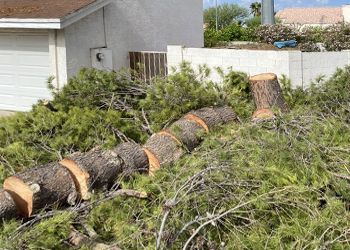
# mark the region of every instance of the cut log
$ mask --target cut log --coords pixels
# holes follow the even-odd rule
[[[221,120],[221,124],[223,124],[234,122],[238,121],[238,118],[236,114],[231,107],[227,106],[222,106],[224,107],[215,107],[216,113],[220,116]],[[213,126],[221,125],[219,124],[217,124]]]
[[[9,193],[14,201],[19,212],[24,217],[30,217],[34,210],[50,207],[52,205],[56,205],[69,203],[73,204],[77,195],[74,183],[68,170],[62,167],[57,163],[49,163],[51,164],[44,165],[37,168],[32,168],[8,178],[5,180],[3,188]]]
[[[37,168],[29,169],[6,179],[3,186],[4,190],[0,194],[0,215],[5,218],[17,215],[14,206],[22,217],[30,217],[35,210],[49,208],[53,205],[60,205],[66,203],[73,205],[77,198],[88,199],[90,191],[107,189],[114,184],[118,177],[128,176],[136,172],[148,172],[152,175],[162,165],[171,163],[179,159],[185,152],[183,144],[190,150],[199,145],[201,138],[201,132],[207,132],[215,126],[237,120],[235,113],[228,107],[221,107],[217,108],[206,108],[196,111],[192,111],[168,129],[152,136],[143,147],[132,143],[124,143],[114,149],[105,151],[100,148],[96,148],[86,153],[76,153],[60,162],[47,164]]]
[[[152,154],[158,161],[159,165],[154,166],[151,161],[149,162],[150,166],[150,174],[151,174],[162,165],[168,164],[173,162],[179,159],[185,152],[178,140],[171,136],[164,133],[158,133],[151,136],[144,146],[144,148]]]
[[[171,125],[169,129],[168,129],[170,133],[171,133],[180,141],[181,141],[184,146],[189,150],[187,151],[191,151],[199,145],[202,139],[202,134],[206,131],[203,127],[196,122],[192,120],[188,120],[183,118]]]
[[[146,148],[144,148],[144,151],[147,156],[148,159],[149,171],[148,170],[149,175],[153,176],[156,171],[160,169],[161,165],[159,161],[155,155],[155,154],[151,152],[151,151]]]
[[[114,150],[121,158],[124,162],[123,172],[123,176],[128,176],[132,175],[136,173],[147,173],[149,169],[149,167],[148,158],[143,149],[139,144],[133,143],[123,143],[116,147]]]
[[[251,90],[253,95],[257,110],[264,109],[270,109],[277,108],[283,112],[288,112],[289,109],[284,99],[281,88],[276,75],[271,73],[267,73],[265,74],[261,74],[254,76],[250,78],[250,84]]]
[[[96,148],[86,153],[77,153],[67,158],[69,160],[75,163],[80,168],[83,175],[90,177],[88,179],[80,178],[81,180],[80,186],[87,185],[87,190],[93,190],[97,189],[104,190],[109,189],[115,182],[118,177],[122,176],[130,175],[136,172],[146,172],[148,169],[148,159],[141,146],[134,143],[124,143],[112,150],[104,150],[100,148]],[[80,194],[83,199],[88,199],[89,195],[84,190],[80,190]],[[81,174],[73,177],[77,181]]]
[[[223,107],[218,107],[204,108],[199,110],[193,111],[192,111],[187,115],[183,118],[187,119],[190,118],[189,120],[192,120],[190,116],[194,116],[198,118],[204,122],[208,129],[208,131],[214,127],[221,124],[231,122],[237,120],[237,116],[236,115],[230,107],[225,106]],[[197,124],[201,125],[200,123]]]
[[[0,219],[8,219],[13,218],[18,216],[18,212],[15,204],[14,201],[11,196],[7,191],[1,189],[0,192]]]
[[[259,109],[261,110],[256,110],[253,115],[252,117],[252,121],[255,122],[260,120],[264,120],[271,119],[275,118],[275,116],[273,112],[269,109]]]

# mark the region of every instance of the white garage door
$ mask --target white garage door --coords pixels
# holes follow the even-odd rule
[[[49,61],[49,48],[48,35],[46,34],[18,33],[0,33],[0,110],[5,110],[26,111],[30,110],[32,105],[36,103],[40,99],[47,99],[51,96],[47,88],[47,80],[50,74]]]

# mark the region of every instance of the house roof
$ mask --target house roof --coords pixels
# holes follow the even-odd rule
[[[290,24],[335,24],[343,21],[344,19],[342,9],[341,7],[330,7],[326,8],[324,7],[322,8],[287,8],[282,10],[278,12],[276,16],[281,19],[283,23]]]
[[[112,0],[0,0],[0,28],[36,28],[61,29],[75,22],[101,8],[110,3]]]

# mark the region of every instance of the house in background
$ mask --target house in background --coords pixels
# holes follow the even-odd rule
[[[167,45],[172,44],[181,44],[192,47],[203,47],[203,0],[70,0],[0,0],[0,110],[28,111],[37,100],[51,98],[46,83],[49,76],[55,76],[54,84],[60,87],[66,83],[68,78],[76,74],[83,67],[95,67],[105,69],[118,69],[125,66],[129,66],[128,51],[166,51]]]
[[[350,22],[350,5],[345,5],[341,7],[330,7],[308,8],[287,8],[277,12],[276,16],[281,20],[282,24],[299,26],[301,28],[313,26],[319,26],[323,27],[335,24],[342,22]]]

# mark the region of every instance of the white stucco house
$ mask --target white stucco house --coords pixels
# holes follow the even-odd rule
[[[0,0],[0,110],[26,111],[39,99],[46,99],[51,98],[46,83],[49,76],[54,76],[58,88],[66,83],[68,78],[77,73],[80,68],[95,66],[99,68],[116,69],[128,65],[128,51],[166,51],[167,45],[172,44],[181,44],[192,47],[203,47],[203,0],[197,0],[34,0]],[[102,53],[103,57],[98,58],[97,53]]]

